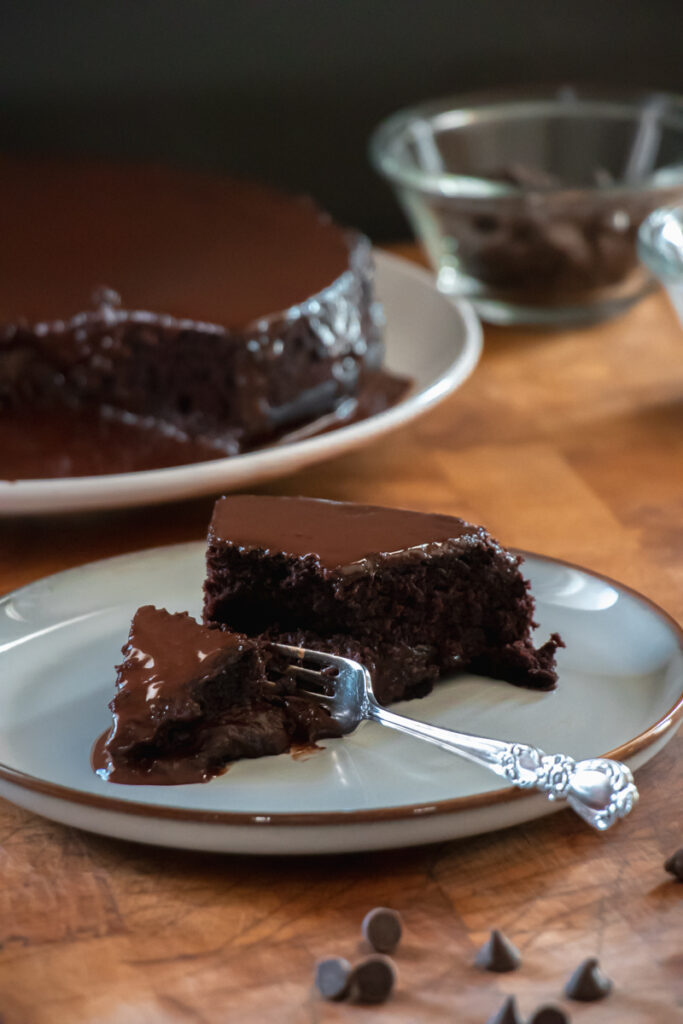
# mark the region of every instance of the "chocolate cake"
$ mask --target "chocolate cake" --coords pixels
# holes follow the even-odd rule
[[[442,674],[464,669],[505,679],[515,684],[546,690],[556,686],[554,655],[562,640],[555,634],[538,651],[531,642],[534,602],[519,569],[520,558],[505,551],[484,529],[454,517],[303,498],[238,495],[218,500],[209,530],[204,615],[207,626],[237,629],[249,635],[336,653],[361,661],[372,671],[376,696],[383,703],[427,693]]]
[[[531,642],[534,602],[519,569],[520,558],[505,551],[484,529],[453,517],[311,499],[239,495],[218,500],[209,531],[203,627],[185,613],[173,614],[146,605],[136,613],[117,678],[117,693],[111,703],[114,725],[95,745],[92,765],[104,779],[126,783],[176,783],[206,781],[231,760],[281,753],[295,744],[341,734],[337,723],[313,701],[300,695],[272,641],[337,653],[362,662],[372,671],[374,691],[380,703],[425,695],[442,674],[464,669],[496,676],[519,685],[548,690],[556,684],[555,651],[563,643],[555,633],[538,651]]]
[[[336,225],[309,200],[293,198],[255,184],[160,168],[2,161],[0,165],[0,407],[0,477],[72,475],[140,469],[224,456],[267,443],[320,417],[351,418],[369,390],[373,412],[395,401],[407,383],[380,373],[383,354],[379,309],[373,297],[371,245],[364,236]]]
[[[113,716],[113,727],[98,740],[93,750],[93,768],[108,781],[138,784],[174,784],[205,781],[218,773],[228,761],[281,753],[296,743],[310,744],[320,737],[340,735],[338,726],[323,709],[296,695],[294,684],[285,678],[273,683],[266,680],[262,646],[256,641],[228,630],[205,629],[186,613],[175,614],[146,605],[136,612],[118,671],[117,692],[110,705]]]

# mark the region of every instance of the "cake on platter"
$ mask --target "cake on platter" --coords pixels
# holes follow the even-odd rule
[[[534,601],[520,568],[521,558],[500,546],[484,529],[455,517],[307,498],[239,495],[219,499],[209,528],[203,626],[189,617],[143,606],[136,614],[117,679],[112,728],[97,742],[92,763],[101,776],[112,781],[171,783],[208,780],[232,760],[283,752],[293,745],[339,735],[337,723],[314,702],[297,695],[294,681],[282,672],[272,642],[306,647],[353,658],[368,667],[380,703],[425,696],[440,678],[462,670],[496,677],[518,685],[546,691],[556,686],[555,652],[563,643],[556,633],[537,649],[532,640]]]
[[[306,432],[325,430],[384,409],[401,397],[409,382],[383,371],[382,312],[374,296],[371,243],[360,233],[337,225],[309,199],[290,196],[259,184],[168,168],[0,160],[0,228],[4,243],[0,259],[0,479],[77,476],[157,468],[232,455]]]

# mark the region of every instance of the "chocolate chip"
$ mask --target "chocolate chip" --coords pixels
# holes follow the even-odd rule
[[[475,960],[476,966],[486,970],[497,972],[507,972],[517,969],[521,964],[521,957],[519,952],[513,944],[498,931],[494,929],[491,933],[489,938],[476,955]]]
[[[572,974],[565,987],[565,995],[574,1000],[586,1002],[599,1000],[607,996],[612,988],[612,981],[604,975],[599,968],[597,958],[592,957],[585,960]]]
[[[523,1024],[514,996],[509,996],[494,1015],[487,1020],[487,1024]]]
[[[527,1024],[570,1024],[570,1019],[566,1012],[557,1006],[547,1005],[538,1008],[529,1020]]]
[[[507,183],[529,190],[546,190],[560,187],[562,183],[557,177],[543,169],[519,163],[512,163],[486,176],[491,179]]]
[[[664,866],[666,871],[670,873],[679,880],[683,882],[683,847],[673,853],[667,860]]]
[[[400,942],[402,931],[402,927],[400,915],[396,911],[382,907],[378,907],[368,912],[362,923],[362,933],[367,942],[379,953],[390,953],[394,951]]]
[[[331,957],[318,962],[315,971],[315,985],[322,996],[329,1000],[342,1000],[347,993],[349,985],[349,979],[352,971],[351,964],[342,957]]]
[[[373,955],[360,962],[354,967],[349,980],[349,991],[351,999],[355,1002],[369,1004],[377,1004],[385,1002],[393,990],[396,980],[396,970],[392,961],[387,957],[380,955]]]

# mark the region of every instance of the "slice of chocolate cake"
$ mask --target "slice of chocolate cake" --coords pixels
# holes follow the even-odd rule
[[[283,679],[276,684],[267,682],[260,643],[233,632],[206,629],[185,613],[173,614],[149,605],[136,611],[117,677],[117,692],[110,705],[114,720],[111,729],[96,742],[92,758],[94,770],[107,781],[138,784],[175,784],[205,781],[219,773],[228,761],[281,753],[295,743],[312,743],[320,737],[339,735],[339,728],[323,709],[294,694],[294,684]]]
[[[209,530],[204,612],[204,623],[356,658],[372,669],[376,696],[383,703],[427,693],[442,674],[467,669],[540,690],[556,686],[555,652],[562,640],[555,634],[538,650],[532,644],[534,601],[519,568],[521,558],[507,552],[482,528],[453,517],[304,498],[239,495],[218,500]]]

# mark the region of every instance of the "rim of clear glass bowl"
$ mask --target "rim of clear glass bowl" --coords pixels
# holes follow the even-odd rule
[[[638,252],[641,260],[661,281],[683,281],[683,204],[658,208],[643,221],[638,231]],[[666,237],[666,224],[676,220],[679,239],[675,241]]]
[[[605,116],[634,119],[638,111],[648,112],[681,133],[681,162],[668,165],[633,183],[622,182],[552,189],[543,195],[551,198],[581,194],[616,196],[637,192],[658,193],[683,185],[683,95],[664,92],[623,91],[567,85],[552,90],[536,89],[526,91],[504,90],[499,92],[471,93],[442,98],[400,109],[379,123],[370,137],[369,152],[371,163],[378,172],[395,184],[442,197],[484,198],[520,196],[528,191],[525,187],[477,177],[446,172],[427,172],[408,165],[390,150],[411,124],[440,121],[454,127],[464,127],[472,123],[531,116],[556,112],[575,117]]]

